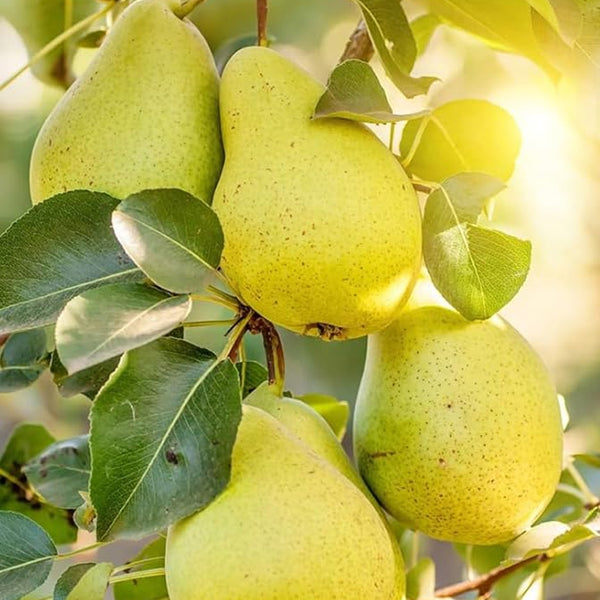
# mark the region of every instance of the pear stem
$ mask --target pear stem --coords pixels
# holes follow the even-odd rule
[[[101,9],[70,27],[51,41],[33,56],[29,61],[6,80],[0,84],[0,91],[4,90],[9,85],[28,69],[68,39],[77,33],[85,29],[95,21],[109,12],[117,2],[113,0]]]
[[[217,358],[218,361],[225,360],[228,358],[233,362],[236,360],[239,346],[242,341],[243,337],[248,330],[248,326],[255,315],[254,311],[248,309],[246,314],[241,314],[234,326],[230,329],[230,334],[227,343]]]
[[[257,45],[261,47],[267,47],[268,45],[267,27],[268,7],[268,0],[256,0],[257,29]]]
[[[370,38],[366,24],[362,18],[351,35],[343,53],[339,60],[340,63],[351,59],[359,59],[369,63],[374,53],[374,48]]]
[[[267,364],[269,381],[269,385],[275,388],[275,391],[281,396],[283,393],[285,378],[285,361],[282,342],[280,337],[275,327],[270,321],[265,320],[261,325],[261,331],[263,338],[263,344],[265,349]]]
[[[197,6],[201,4],[204,0],[181,0],[178,6],[173,9],[174,14],[181,19],[185,17],[194,10]]]

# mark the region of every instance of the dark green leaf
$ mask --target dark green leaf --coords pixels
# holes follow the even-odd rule
[[[21,470],[29,461],[55,441],[43,426],[32,424],[21,424],[13,432],[0,458],[0,509],[12,511],[26,515],[46,530],[52,537],[55,543],[62,544],[73,542],[76,536],[76,529],[67,511],[42,503],[29,485],[26,476]]]
[[[53,600],[103,600],[108,586],[109,579],[113,569],[113,565],[109,563],[86,563],[72,566],[63,573],[57,582],[55,587]]]
[[[135,263],[159,286],[176,293],[185,293],[203,290],[207,269],[214,269],[218,266],[223,246],[223,233],[217,217],[208,204],[181,190],[167,189],[163,190],[149,190],[134,194],[119,204],[112,218],[115,234],[125,250]]]
[[[77,394],[83,394],[92,400],[118,365],[120,357],[112,358],[99,364],[70,375],[62,364],[56,350],[52,355],[50,369],[52,373],[54,382],[57,386],[60,393],[63,397],[71,397]]]
[[[418,113],[403,115],[394,114],[388,102],[385,92],[371,67],[366,62],[354,59],[345,61],[337,66],[331,74],[325,91],[319,100],[313,118],[335,117],[364,122],[377,123],[387,123],[396,122],[418,118],[424,115],[424,110]]]
[[[43,584],[46,580],[52,567],[52,562],[57,553],[56,547],[46,532],[29,518],[13,512],[0,511],[0,599],[5,600],[18,600]]]
[[[350,412],[349,406],[347,402],[341,401],[334,397],[323,394],[308,394],[296,397],[310,406],[324,418],[330,426],[333,431],[340,440],[344,437]]]
[[[429,13],[419,17],[412,21],[410,25],[417,47],[417,57],[424,53],[437,27],[441,24],[441,19],[435,14]]]
[[[430,77],[411,78],[410,74],[416,58],[417,50],[414,38],[404,11],[399,0],[355,0],[361,10],[372,41],[387,74],[400,91],[409,98],[426,93],[436,78]]]
[[[428,557],[424,557],[419,560],[415,566],[408,571],[406,582],[406,595],[408,600],[430,600],[434,598],[435,580],[435,565],[432,559]]]
[[[400,147],[402,163],[411,173],[427,181],[441,182],[447,178],[462,172],[481,172],[490,174],[504,181],[509,179],[514,169],[515,161],[520,149],[521,139],[519,130],[512,116],[502,108],[484,100],[458,100],[443,104],[421,119],[409,121],[403,131]]]
[[[536,63],[545,70],[551,76],[556,76],[556,72],[547,61],[540,51],[536,38],[532,29],[530,5],[522,0],[431,0],[430,8],[446,22],[471,33],[480,38],[494,48],[523,55]]]
[[[11,335],[0,349],[0,393],[13,392],[27,387],[36,381],[39,376],[47,367],[46,335],[44,329],[36,329]]]
[[[9,228],[0,238],[0,334],[35,328],[54,322],[67,302],[88,289],[111,283],[140,280],[143,276],[122,250],[113,235],[110,223],[110,215],[119,202],[106,194],[83,191],[75,191],[55,196],[35,206]]]
[[[423,247],[425,262],[433,283],[446,300],[467,319],[487,319],[498,311],[513,298],[524,282],[529,269],[531,250],[530,243],[495,230],[482,228],[476,224],[478,215],[482,210],[487,199],[502,188],[502,183],[484,174],[466,173],[447,179],[440,187],[430,194],[426,204],[423,223]]]
[[[158,577],[135,579],[125,582],[118,583],[114,585],[114,590],[115,600],[164,600],[168,598],[165,577]],[[143,549],[133,560],[132,562],[145,561],[127,572],[133,572],[164,567],[165,559],[165,537],[159,537]]]
[[[78,372],[120,355],[126,351],[143,345],[168,333],[185,320],[191,309],[191,301],[189,296],[173,296],[165,292],[139,284],[116,284],[91,290],[75,298],[68,303],[58,319],[55,333],[57,349],[61,361],[70,373]]]
[[[118,537],[138,537],[155,532],[205,506],[225,487],[229,479],[231,453],[241,413],[241,403],[238,373],[230,361],[216,361],[214,354],[181,340],[165,337],[124,355],[118,368],[96,398],[92,409],[91,450],[93,468],[91,479],[91,498],[98,514],[97,529],[99,540],[106,540]]]
[[[268,380],[268,370],[261,364],[254,361],[247,361],[244,363],[237,363],[236,366],[242,385],[242,398],[245,398],[264,382]]]
[[[53,443],[27,463],[23,470],[32,486],[49,502],[58,507],[74,509],[84,502],[79,492],[88,490],[88,486],[90,471],[89,436],[84,435]]]

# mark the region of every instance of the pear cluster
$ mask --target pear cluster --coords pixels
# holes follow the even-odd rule
[[[556,393],[545,367],[527,342],[501,318],[470,323],[450,309],[407,305],[421,266],[421,216],[415,192],[398,161],[368,128],[351,120],[311,118],[324,87],[290,61],[271,50],[255,46],[237,51],[219,78],[210,49],[196,28],[184,18],[179,0],[136,0],[120,16],[92,63],[60,101],[40,131],[31,161],[31,192],[34,203],[69,190],[89,189],[121,198],[148,188],[179,188],[214,206],[226,239],[220,268],[238,297],[263,317],[292,331],[333,341],[369,335],[367,360],[357,402],[354,426],[358,474],[326,422],[304,403],[277,396],[265,385],[247,397],[233,453],[231,481],[225,491],[206,508],[171,527],[167,539],[166,578],[171,600],[402,600],[405,586],[402,556],[383,509],[403,524],[439,539],[474,544],[496,544],[517,537],[539,517],[553,495],[561,471],[562,429]]]

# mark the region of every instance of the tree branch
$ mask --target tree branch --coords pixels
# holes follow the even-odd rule
[[[339,61],[340,63],[346,60],[353,59],[359,59],[369,63],[374,53],[374,48],[370,38],[368,32],[365,22],[361,19],[353,33],[351,35],[344,51]]]
[[[484,597],[489,593],[496,582],[527,565],[536,562],[543,562],[548,559],[547,555],[543,553],[522,560],[506,567],[499,567],[475,579],[458,583],[436,590],[435,595],[436,598],[448,598],[464,594],[473,591],[478,591],[479,595]]]

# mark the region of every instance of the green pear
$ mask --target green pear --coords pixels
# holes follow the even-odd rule
[[[482,322],[469,322],[456,312],[439,307],[424,307],[404,314],[388,328],[369,338],[366,364],[358,395],[354,422],[355,450],[360,472],[377,498],[390,514],[435,538],[456,542],[481,545],[505,542],[520,534],[540,516],[552,497],[559,480],[562,464],[562,425],[557,395],[549,374],[533,349],[508,323],[498,317]]]
[[[31,200],[35,203],[61,192],[77,189],[100,191],[121,199],[146,188],[179,188],[209,202],[222,165],[222,155],[218,111],[219,82],[212,55],[202,36],[193,25],[175,14],[179,3],[175,0],[137,0],[122,13],[86,71],[72,86],[53,110],[40,131],[33,150],[30,171]]]
[[[267,48],[243,48],[233,56],[223,71],[220,101],[225,163],[212,203],[224,230],[225,242],[221,267],[240,297],[264,317],[291,330],[328,339],[354,338],[379,329],[393,320],[408,297],[421,263],[421,234],[419,209],[415,193],[398,161],[365,125],[342,119],[311,119],[324,87],[290,61]]]
[[[0,0],[0,17],[6,18],[14,27],[20,35],[27,50],[29,60],[65,30],[65,16],[66,4],[65,0]],[[32,64],[31,71],[35,77],[45,83],[62,87],[68,87],[73,81],[72,62],[75,52],[77,36],[71,38]],[[72,5],[72,24],[77,23],[98,9],[99,5],[93,0],[76,0]]]
[[[231,480],[225,491],[203,510],[171,527],[168,532],[165,567],[170,600],[395,600],[402,598],[404,585],[399,585],[395,554],[385,525],[372,505],[353,484],[317,454],[311,451],[272,416],[255,407],[245,406],[233,452]]]

